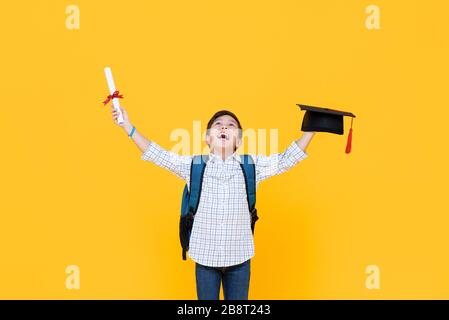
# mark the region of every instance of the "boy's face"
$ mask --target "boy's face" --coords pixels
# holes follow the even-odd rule
[[[240,130],[236,121],[230,115],[224,115],[219,117],[213,122],[211,127],[208,131],[206,137],[206,141],[212,151],[223,151],[232,152],[240,146],[241,142],[240,134]]]

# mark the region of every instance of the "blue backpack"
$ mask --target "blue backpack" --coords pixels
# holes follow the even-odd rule
[[[179,228],[181,247],[182,245],[182,256],[183,260],[186,260],[186,253],[189,249],[189,245],[190,237],[193,225],[193,221],[199,204],[201,193],[204,172],[208,159],[208,155],[195,155],[192,160],[191,166],[190,183],[190,193],[186,183],[184,189],[182,199],[180,223]],[[242,169],[245,181],[249,211],[251,215],[251,227],[253,235],[256,221],[258,220],[257,211],[255,207],[256,199],[256,187],[255,166],[252,157],[249,155],[241,155],[241,161],[240,165]]]

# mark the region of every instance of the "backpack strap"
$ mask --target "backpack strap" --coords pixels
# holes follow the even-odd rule
[[[195,155],[192,159],[190,173],[190,181],[189,188],[186,183],[183,193],[181,212],[180,229],[180,236],[182,248],[182,256],[183,260],[186,260],[186,255],[189,245],[190,234],[192,229],[194,216],[196,213],[198,207],[201,194],[203,177],[208,157],[207,155]]]
[[[202,188],[203,177],[207,160],[208,162],[208,155],[195,155],[192,160],[191,167],[189,196],[188,213],[196,214],[197,209],[199,204]]]
[[[254,229],[255,223],[258,219],[257,213],[257,209],[255,208],[256,200],[256,179],[255,166],[253,158],[249,154],[241,155],[241,161],[240,165],[242,169],[244,175],[247,194],[247,198],[249,210],[251,214],[251,225],[252,231],[254,234]]]

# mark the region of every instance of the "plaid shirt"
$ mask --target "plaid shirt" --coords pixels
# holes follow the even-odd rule
[[[191,259],[200,264],[213,267],[225,267],[242,263],[254,256],[254,241],[251,229],[251,222],[243,173],[239,163],[241,160],[239,155],[235,153],[223,161],[221,157],[210,153],[204,174],[202,191],[198,208],[195,217],[191,234],[188,254]],[[260,182],[272,176],[283,173],[308,156],[304,151],[300,149],[296,142],[292,142],[290,146],[282,153],[278,153],[267,156],[261,155],[252,155],[255,162],[256,174],[256,189]],[[184,180],[189,187],[192,156],[185,156],[166,150],[151,140],[148,149],[141,155],[142,160],[149,161],[172,172]]]

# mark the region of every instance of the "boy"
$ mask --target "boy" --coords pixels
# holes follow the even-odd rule
[[[235,153],[242,142],[242,127],[236,115],[229,111],[223,110],[213,115],[207,125],[206,142],[211,149],[203,177],[201,197],[194,221],[189,244],[189,257],[196,262],[195,273],[198,300],[219,300],[220,286],[223,281],[224,299],[229,300],[248,300],[250,274],[250,261],[254,254],[254,244],[244,178],[239,162],[241,158]],[[155,164],[172,172],[189,183],[192,156],[182,156],[169,151],[142,136],[130,122],[126,110],[121,108],[124,122],[120,125],[143,153],[141,159]],[[301,138],[294,142],[282,153],[265,156],[261,155],[253,156],[256,172],[256,186],[263,180],[286,171],[307,157],[305,150],[316,132],[304,132]],[[118,114],[111,105],[114,120],[117,125]]]

